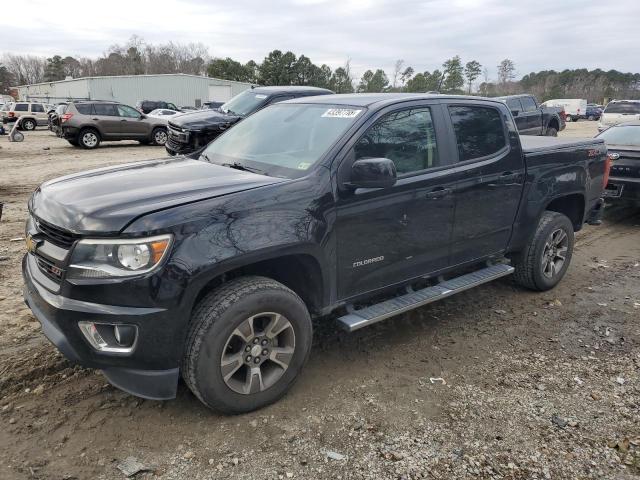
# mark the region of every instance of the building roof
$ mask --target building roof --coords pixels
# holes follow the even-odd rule
[[[174,76],[189,77],[193,77],[201,79],[211,80],[246,85],[253,85],[250,83],[223,79],[198,75],[179,73],[173,74],[153,74],[131,75],[96,76],[81,77],[48,82],[44,82],[14,86],[9,88],[18,88],[42,85],[48,85],[69,82],[74,82],[83,80],[100,79],[129,78],[154,77],[169,77]]]

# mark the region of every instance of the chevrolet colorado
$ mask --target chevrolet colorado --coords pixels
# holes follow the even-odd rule
[[[563,139],[519,136],[508,107],[502,102],[474,97],[410,94],[356,94],[297,99],[267,107],[230,129],[192,158],[180,156],[99,169],[58,178],[40,185],[30,199],[26,235],[28,252],[23,259],[24,296],[50,341],[71,360],[102,371],[112,384],[132,394],[151,399],[173,399],[180,375],[196,396],[208,406],[226,413],[246,412],[276,401],[290,388],[311,353],[312,320],[333,317],[349,332],[509,274],[525,288],[541,291],[554,287],[569,268],[575,235],[585,222],[597,224],[603,204],[601,197],[610,165],[603,139]]]

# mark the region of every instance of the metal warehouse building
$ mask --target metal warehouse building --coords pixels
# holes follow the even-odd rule
[[[204,101],[225,101],[237,94],[251,87],[251,84],[208,77],[184,74],[159,74],[154,75],[106,76],[88,77],[13,87],[17,90],[19,100],[53,103],[69,100],[112,100],[133,106],[140,100],[161,100],[174,103],[179,106],[191,106],[200,107]]]

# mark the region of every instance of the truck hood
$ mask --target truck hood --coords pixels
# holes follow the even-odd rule
[[[239,121],[242,117],[238,115],[228,114],[216,109],[208,109],[179,115],[169,120],[169,125],[182,129],[194,131],[225,128]]]
[[[175,157],[104,168],[58,178],[42,184],[34,193],[29,204],[30,212],[43,221],[78,234],[112,234],[120,231],[136,218],[149,213],[189,203],[281,182],[287,180],[234,169],[184,157]]]

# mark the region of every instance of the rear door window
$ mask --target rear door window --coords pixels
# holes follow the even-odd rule
[[[93,113],[93,104],[76,104],[75,107],[77,111],[81,114],[85,115],[89,115]]]
[[[31,112],[34,113],[44,113],[44,109],[43,105],[39,104],[32,104],[31,107]]]
[[[23,103],[19,103],[15,105],[14,111],[25,112],[29,111],[28,110],[28,104]]]
[[[504,125],[499,111],[495,108],[482,106],[450,106],[449,110],[455,133],[459,157],[459,161],[466,161],[495,155],[506,147],[506,137]]]
[[[118,114],[115,104],[102,104],[96,103],[93,107],[96,115],[109,116],[118,116]]]
[[[523,108],[521,104],[520,99],[516,98],[511,98],[506,100],[506,102],[509,109],[513,112],[513,111],[522,112]]]

